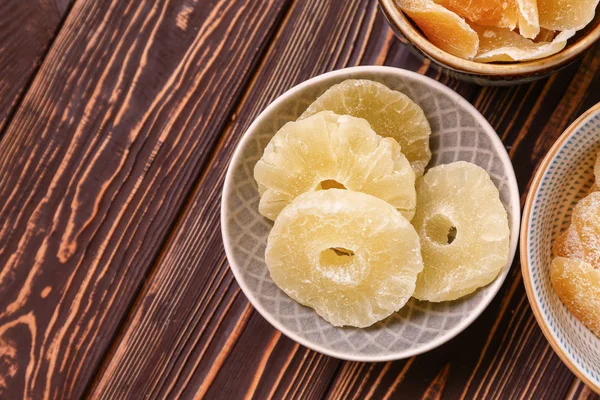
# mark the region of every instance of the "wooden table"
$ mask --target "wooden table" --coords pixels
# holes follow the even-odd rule
[[[458,337],[432,352],[406,360],[374,364],[340,361],[305,349],[274,330],[249,304],[229,271],[222,244],[219,223],[221,189],[226,166],[240,137],[262,109],[291,86],[323,72],[354,65],[379,64],[411,69],[439,80],[470,100],[496,128],[512,158],[524,201],[533,171],[553,142],[575,117],[600,100],[600,47],[595,47],[579,62],[551,77],[531,84],[504,88],[481,87],[448,79],[427,62],[410,54],[391,32],[373,0],[3,0],[0,8],[0,399],[141,398],[321,398],[594,398],[594,394],[563,365],[541,334],[526,299],[518,260],[496,299],[476,322]]]

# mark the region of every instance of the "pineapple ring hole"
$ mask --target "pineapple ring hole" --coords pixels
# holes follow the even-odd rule
[[[335,180],[331,179],[327,179],[322,181],[317,185],[316,190],[340,189],[344,189],[345,190],[347,189],[343,184]]]
[[[425,234],[434,242],[441,245],[450,245],[455,241],[457,234],[457,228],[451,220],[445,216],[440,214],[437,214],[430,218],[425,225]]]
[[[349,285],[355,285],[361,282],[366,276],[368,272],[365,264],[356,258],[354,251],[341,247],[330,247],[320,252],[319,259],[319,265],[316,266],[315,271],[318,275],[331,281],[336,284]]]
[[[323,250],[320,255],[320,261],[321,265],[326,266],[339,266],[347,264],[352,263],[354,255],[354,251],[339,247],[334,247]]]

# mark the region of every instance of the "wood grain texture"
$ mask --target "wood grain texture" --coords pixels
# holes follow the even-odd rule
[[[513,157],[521,189],[524,194],[535,167],[564,127],[584,110],[584,106],[600,100],[598,89],[600,55],[597,48],[580,63],[551,78],[531,84],[508,88],[483,88],[449,79],[427,62],[413,56],[397,41],[378,13],[373,1],[340,5],[334,1],[296,1],[284,20],[253,80],[215,149],[213,158],[204,171],[191,200],[128,319],[91,393],[96,398],[110,398],[135,392],[153,398],[200,395],[209,398],[399,398],[560,398],[572,393],[577,399],[590,394],[577,386],[578,382],[552,351],[536,325],[526,300],[518,263],[513,266],[510,275],[498,296],[482,316],[465,332],[449,343],[427,354],[407,360],[376,364],[344,362],[317,354],[292,342],[273,329],[255,312],[247,319],[245,302],[227,266],[218,229],[220,193],[226,167],[237,142],[252,121],[266,105],[289,87],[321,72],[357,64],[385,64],[419,71],[443,82],[473,102],[494,125]],[[166,323],[161,315],[170,315]]]
[[[7,130],[0,147],[0,298],[0,398],[78,398],[83,394],[163,242],[196,177],[206,160],[265,45],[284,11],[286,1],[218,0],[145,0],[132,2],[77,0],[41,68]],[[237,301],[219,304],[218,313],[242,303],[239,319],[231,326],[232,334],[242,328],[251,311],[241,296]]]
[[[0,1],[0,138],[9,119],[19,102],[24,92],[38,68],[52,42],[69,6],[70,0],[27,0],[11,1]]]
[[[79,0],[10,128],[0,150],[0,198],[9,200],[0,206],[0,242],[9,245],[0,249],[0,291],[0,366],[0,397],[68,398],[82,395],[118,326],[120,331],[88,391],[91,398],[282,398],[381,399],[408,398],[551,398],[586,399],[599,398],[569,372],[547,344],[535,322],[525,296],[517,262],[493,303],[467,330],[446,345],[418,357],[387,363],[346,362],[323,356],[293,342],[274,329],[250,306],[227,268],[219,227],[220,197],[226,166],[243,132],[266,105],[293,85],[325,71],[360,64],[390,65],[410,69],[440,80],[472,102],[496,128],[513,159],[521,192],[526,193],[532,173],[554,140],[580,113],[600,99],[600,50],[597,46],[581,62],[546,80],[509,88],[484,88],[448,79],[431,64],[410,54],[387,27],[373,0],[342,2],[337,0],[243,1],[181,1],[97,2]],[[145,274],[149,274],[132,310],[123,318]],[[161,250],[167,231],[171,236]],[[188,200],[183,213],[177,211]],[[194,191],[186,198],[193,181]]]

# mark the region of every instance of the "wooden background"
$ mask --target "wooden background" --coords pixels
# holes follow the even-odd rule
[[[219,204],[225,169],[239,138],[262,109],[290,87],[322,72],[354,65],[390,65],[420,72],[443,82],[472,102],[495,127],[513,161],[524,201],[534,169],[559,134],[581,113],[600,100],[600,47],[596,46],[579,62],[551,77],[531,84],[504,88],[481,87],[448,79],[428,63],[410,54],[391,32],[373,0],[3,0],[0,7],[0,399],[141,398],[401,398],[598,398],[561,363],[544,339],[527,302],[517,260],[498,296],[475,323],[451,342],[427,354],[401,361],[382,363],[345,362],[315,353],[285,338],[253,310],[230,274],[222,246],[219,223]]]

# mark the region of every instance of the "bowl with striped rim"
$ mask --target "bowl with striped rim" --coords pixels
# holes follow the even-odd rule
[[[569,226],[572,209],[579,199],[587,195],[594,181],[593,171],[596,155],[600,150],[600,102],[587,111],[565,130],[544,158],[535,175],[524,208],[521,229],[521,248],[520,253],[523,277],[527,295],[537,321],[549,343],[565,364],[583,381],[600,394],[600,339],[596,336],[574,317],[563,304],[553,289],[550,279],[549,270],[552,259],[552,246],[557,237]]]
[[[228,169],[223,190],[221,209],[221,226],[224,245],[231,270],[244,293],[260,314],[277,329],[292,339],[312,349],[337,358],[358,361],[385,361],[405,358],[428,351],[448,341],[465,329],[482,313],[498,291],[508,273],[516,250],[520,218],[519,194],[513,167],[506,151],[497,134],[481,114],[466,100],[446,86],[425,76],[398,68],[375,66],[363,66],[334,71],[312,78],[285,92],[259,115],[240,140]],[[469,295],[453,302],[431,303],[412,299],[398,312],[366,329],[333,326],[318,316],[314,310],[300,305],[283,293],[272,281],[265,263],[264,255],[268,236],[273,224],[258,213],[259,195],[257,185],[253,177],[253,169],[273,135],[287,122],[296,120],[316,98],[332,86],[347,79],[371,79],[406,94],[423,109],[432,129],[430,142],[432,157],[429,167],[461,160],[475,163],[486,170],[499,190],[501,199],[509,215],[510,241],[509,260],[497,278],[493,282]]]

